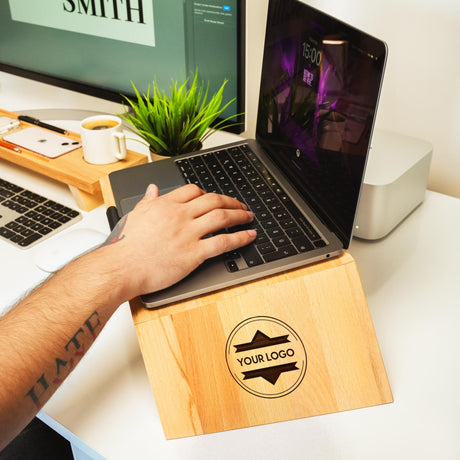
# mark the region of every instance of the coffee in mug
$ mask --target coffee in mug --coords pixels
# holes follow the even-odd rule
[[[102,130],[112,128],[118,125],[118,122],[114,120],[108,119],[102,119],[100,120],[96,120],[88,122],[84,124],[83,123],[83,128],[90,130]]]
[[[81,136],[84,158],[88,163],[101,165],[113,163],[126,157],[126,139],[123,131],[121,118],[108,115],[99,115],[84,119],[81,123]]]

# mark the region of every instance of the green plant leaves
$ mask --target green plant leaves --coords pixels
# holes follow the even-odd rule
[[[149,145],[150,150],[158,154],[172,156],[190,152],[199,149],[205,139],[209,137],[213,132],[240,124],[232,121],[233,116],[215,123],[216,120],[235,99],[222,106],[223,92],[228,80],[225,80],[217,92],[209,98],[209,83],[205,86],[204,82],[198,83],[198,71],[196,71],[189,87],[189,78],[181,84],[173,80],[170,89],[170,96],[159,88],[157,81],[153,80],[152,91],[150,85],[144,95],[140,93],[132,81],[132,85],[136,96],[134,100],[122,95],[132,109],[132,113],[127,111],[120,116],[131,124],[134,129]]]

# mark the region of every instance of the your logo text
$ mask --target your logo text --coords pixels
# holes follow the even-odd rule
[[[291,348],[287,348],[289,349],[284,350],[268,352],[261,354],[256,354],[240,358],[235,358],[241,366],[268,362],[275,361],[281,358],[282,359],[288,357],[292,357],[295,355],[295,351]]]

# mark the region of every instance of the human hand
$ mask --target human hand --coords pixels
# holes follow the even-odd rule
[[[203,238],[223,228],[248,223],[253,220],[253,213],[248,211],[246,206],[235,199],[222,195],[206,193],[196,186],[188,184],[160,197],[157,185],[149,185],[144,197],[133,210],[118,223],[107,242],[116,251],[118,263],[123,265],[123,280],[126,284],[127,300],[138,295],[163,289],[170,286],[185,277],[207,259],[248,244],[254,240],[256,233],[253,229],[227,234],[219,234],[211,237]]]

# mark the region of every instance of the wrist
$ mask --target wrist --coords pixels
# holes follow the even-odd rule
[[[53,277],[55,282],[59,283],[66,287],[66,290],[73,292],[80,297],[84,298],[98,308],[103,307],[108,310],[109,316],[120,305],[129,299],[129,291],[126,284],[126,278],[122,261],[118,256],[117,251],[110,246],[102,246],[76,259],[65,267]],[[78,288],[78,293],[73,290]],[[84,292],[82,292],[82,286],[84,286]]]
[[[123,252],[124,244],[120,241],[115,244],[104,245],[84,256],[82,261],[85,266],[90,266],[95,278],[103,288],[106,294],[110,298],[110,302],[119,305],[132,299],[137,293],[131,279],[136,270],[130,263],[129,256]]]

